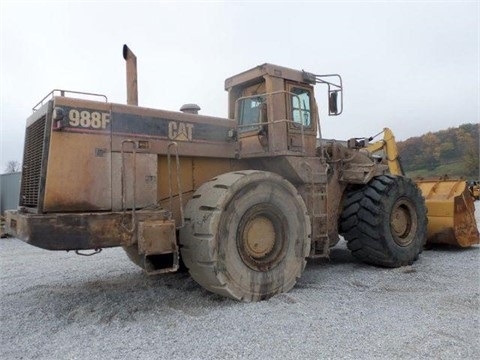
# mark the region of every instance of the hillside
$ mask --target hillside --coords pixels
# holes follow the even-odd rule
[[[468,178],[478,178],[479,170],[479,125],[467,123],[462,125],[457,128],[451,128],[433,133],[430,132],[419,137],[413,137],[397,143],[403,167],[408,176],[413,177],[421,176],[425,177],[449,175],[450,176],[462,176]]]

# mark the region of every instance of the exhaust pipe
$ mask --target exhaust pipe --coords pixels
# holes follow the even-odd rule
[[[137,59],[134,53],[130,50],[126,44],[123,47],[123,57],[126,61],[126,69],[127,91],[127,105],[133,105],[138,106],[138,99],[137,76]]]

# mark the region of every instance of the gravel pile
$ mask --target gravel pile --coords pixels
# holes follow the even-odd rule
[[[395,269],[385,269],[362,264],[351,257],[343,242],[333,249],[330,259],[310,260],[302,277],[292,291],[258,303],[240,303],[208,293],[185,274],[173,274],[148,277],[128,260],[122,249],[106,249],[101,254],[90,257],[81,257],[71,253],[41,250],[14,239],[1,239],[0,244],[0,359],[309,359],[330,358],[353,359],[422,359],[480,359],[480,246],[467,249],[437,248],[422,253],[420,259],[412,266]],[[477,201],[477,220],[480,207]]]

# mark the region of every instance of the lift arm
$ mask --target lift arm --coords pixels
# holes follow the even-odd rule
[[[373,153],[383,150],[384,151],[386,160],[387,160],[389,169],[391,174],[398,175],[405,175],[400,160],[399,152],[397,146],[393,132],[388,128],[384,128],[383,131],[384,135],[383,140],[378,141],[368,145],[365,148],[368,152]]]

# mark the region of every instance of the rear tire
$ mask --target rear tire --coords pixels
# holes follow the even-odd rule
[[[426,241],[427,220],[425,203],[420,191],[410,179],[404,177],[389,175],[384,175],[374,178],[371,182],[360,189],[348,192],[343,204],[343,210],[340,221],[340,232],[346,240],[348,247],[356,258],[367,263],[389,267],[398,267],[412,264],[422,251]]]
[[[305,204],[293,185],[277,174],[261,171],[246,170],[221,175],[202,185],[195,193],[185,208],[185,225],[180,231],[181,255],[193,279],[209,291],[224,296],[243,301],[257,301],[268,298],[278,293],[289,291],[303,272],[310,249],[310,221]]]

